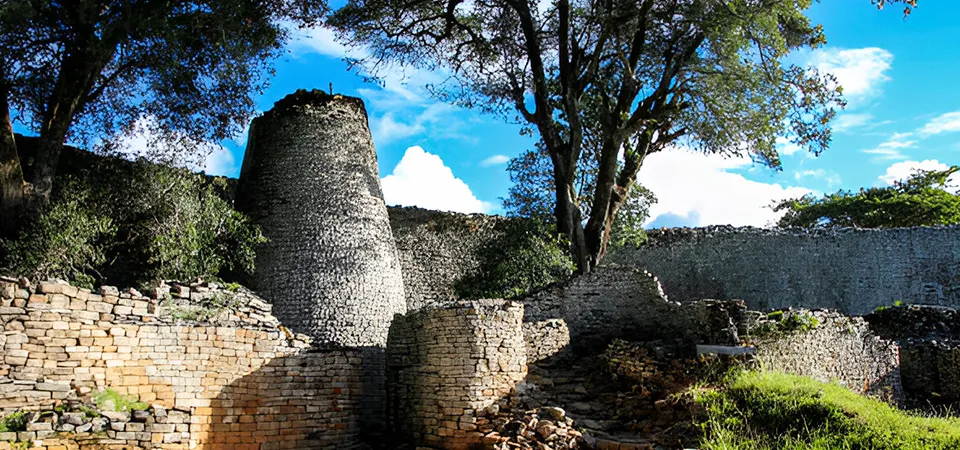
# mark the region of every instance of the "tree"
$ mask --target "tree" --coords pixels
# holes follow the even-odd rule
[[[912,9],[917,7],[918,0],[871,0],[872,3],[877,6],[878,9],[883,9],[887,4],[902,3],[904,4],[904,17],[905,17],[912,13]]]
[[[777,224],[782,228],[827,228],[842,227],[865,228],[885,228],[960,224],[960,195],[947,190],[949,177],[960,170],[957,165],[946,170],[940,171],[917,172],[905,181],[897,181],[892,186],[861,189],[857,192],[841,191],[818,198],[810,195],[799,198],[785,200],[774,206],[774,210],[787,212]]]
[[[507,168],[513,185],[509,190],[507,198],[503,199],[504,208],[508,216],[524,217],[551,224],[555,221],[552,213],[555,196],[555,186],[549,156],[541,143],[537,143],[536,150],[527,151],[510,161]],[[646,237],[643,225],[649,216],[649,207],[657,201],[655,195],[649,190],[637,184],[630,192],[629,196],[620,209],[613,223],[610,234],[610,243],[615,246],[630,244],[639,245]],[[589,209],[592,204],[589,197],[593,193],[598,163],[594,155],[584,151],[577,169],[576,198],[582,217],[590,217]]]
[[[325,12],[322,0],[80,0],[61,2],[46,0],[8,0],[0,4],[0,193],[0,214],[7,233],[15,226],[16,211],[22,206],[24,178],[32,182],[32,192],[41,205],[49,199],[62,145],[68,139],[87,144],[95,140],[103,142],[147,119],[156,138],[178,150],[203,150],[205,143],[218,142],[239,132],[254,112],[252,94],[264,90],[271,59],[280,52],[287,33],[287,23],[308,24]],[[10,125],[11,109],[18,121],[39,135],[40,141],[31,174],[22,174]]]
[[[555,190],[553,209],[558,232],[569,238],[579,271],[587,272],[603,258],[615,217],[629,197],[644,159],[657,151],[683,146],[709,153],[732,155],[750,154],[759,162],[778,169],[780,163],[773,141],[781,135],[817,154],[830,142],[829,121],[844,101],[834,79],[809,68],[785,65],[781,60],[792,50],[817,47],[826,42],[821,29],[803,15],[811,0],[592,0],[539,2],[528,0],[491,0],[468,2],[460,0],[350,0],[328,20],[347,44],[366,45],[368,57],[353,63],[374,78],[384,67],[399,64],[446,72],[449,81],[429,88],[439,98],[466,107],[475,107],[525,124],[528,132],[536,131],[550,158]],[[595,147],[598,166],[585,227],[576,193],[578,165],[585,147]]]

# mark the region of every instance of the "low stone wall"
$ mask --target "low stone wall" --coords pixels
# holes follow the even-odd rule
[[[255,449],[352,448],[358,445],[358,400],[361,394],[361,351],[345,349],[311,349],[308,337],[294,334],[281,326],[271,314],[270,306],[243,289],[235,292],[212,285],[175,286],[156,290],[157,299],[105,287],[98,293],[58,283],[42,283],[35,286],[5,278],[0,281],[0,323],[2,327],[2,363],[0,367],[0,410],[5,414],[15,410],[54,411],[55,406],[83,400],[106,388],[152,405],[153,418],[160,410],[169,411],[163,419],[124,422],[114,417],[102,433],[89,436],[61,426],[62,413],[49,425],[34,425],[17,437],[18,441],[50,442],[51,438],[73,443],[66,447],[50,444],[49,448],[111,448]],[[187,417],[179,423],[169,423],[173,416]]]
[[[508,394],[526,375],[527,367],[522,327],[523,307],[517,303],[501,300],[459,301],[440,307],[427,308],[401,316],[396,316],[390,331],[387,350],[388,396],[388,410],[396,436],[414,445],[456,450],[473,448],[481,442],[483,435],[475,430],[484,410]]]
[[[774,329],[758,334],[755,326],[750,338],[757,347],[757,356],[763,369],[807,376],[826,382],[835,381],[853,391],[877,397],[897,404],[904,400],[901,380],[899,347],[896,342],[879,337],[862,318],[852,318],[833,311],[787,311],[785,314],[799,314],[809,325],[797,330],[778,330],[775,325],[784,319],[766,322],[774,325]]]

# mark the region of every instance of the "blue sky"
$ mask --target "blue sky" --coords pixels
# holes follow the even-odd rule
[[[692,226],[718,224],[766,226],[777,217],[766,205],[783,197],[887,184],[919,167],[931,168],[960,163],[960,89],[956,88],[960,75],[960,1],[924,0],[906,21],[897,7],[878,12],[865,0],[825,0],[808,11],[813,20],[824,25],[829,44],[823,49],[791,56],[838,75],[851,105],[837,116],[832,146],[818,158],[784,144],[781,148],[783,171],[752,166],[749,161],[673,151],[654,155],[647,160],[639,176],[640,182],[652,189],[661,201],[653,208],[650,226]],[[518,127],[478,112],[460,109],[432,100],[421,86],[436,80],[437,74],[414,71],[390,73],[383,87],[367,83],[347,70],[342,58],[347,50],[333,41],[331,32],[320,29],[302,33],[289,47],[288,55],[277,62],[271,88],[257,100],[260,110],[270,109],[275,101],[298,88],[327,89],[330,82],[337,93],[361,97],[367,105],[387,203],[469,212],[501,213],[500,202],[510,185],[505,161],[534,145],[532,138],[519,136]],[[237,176],[246,137],[241,137],[207,159],[208,172]]]

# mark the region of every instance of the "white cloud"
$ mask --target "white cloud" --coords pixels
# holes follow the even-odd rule
[[[822,169],[806,170],[795,172],[794,177],[798,182],[805,178],[819,179],[824,181],[831,187],[841,183],[841,178],[839,174],[835,172],[826,170],[821,168]]]
[[[792,155],[802,150],[802,147],[792,142],[788,139],[783,137],[777,137],[775,141],[776,149],[779,155]]]
[[[897,181],[906,180],[912,175],[919,171],[941,171],[949,169],[949,166],[936,160],[928,160],[918,161],[913,160],[898,162],[893,164],[887,168],[885,173],[878,178],[887,185],[892,185]],[[960,185],[960,175],[954,174],[948,178],[948,189],[955,192],[958,185]]]
[[[497,154],[489,157],[481,161],[480,164],[481,167],[487,167],[505,164],[511,160],[509,156]]]
[[[864,153],[876,155],[875,160],[905,159],[906,157],[901,150],[914,147],[918,141],[908,139],[913,137],[914,133],[894,133],[889,139],[873,149],[868,149],[861,151]]]
[[[495,205],[477,199],[466,183],[455,177],[451,169],[447,167],[439,156],[426,152],[421,147],[415,146],[408,149],[391,174],[381,179],[385,200],[388,205],[418,206],[429,209],[467,213],[488,213],[494,209]]]
[[[203,162],[202,169],[210,175],[236,177],[239,173],[239,169],[236,160],[231,152],[223,147],[221,147],[208,155]]]
[[[810,63],[820,71],[834,74],[844,90],[845,97],[854,104],[876,94],[879,89],[879,85],[890,79],[885,73],[890,69],[894,56],[886,50],[875,47],[857,49],[845,49],[831,48],[815,50],[810,57]]]
[[[314,52],[322,55],[340,58],[347,56],[350,51],[346,46],[338,42],[335,38],[335,34],[331,29],[324,27],[317,27],[304,29],[300,29],[291,24],[291,38],[290,43],[291,49],[295,55],[310,52]],[[352,53],[356,54],[356,49]]]
[[[837,116],[832,125],[832,130],[836,132],[847,132],[857,128],[863,127],[869,124],[873,121],[874,117],[872,114],[862,113],[846,113]]]
[[[951,113],[946,113],[926,123],[919,131],[922,134],[927,135],[931,135],[949,132],[955,132],[960,131],[960,112],[949,112]]]
[[[653,191],[659,201],[651,207],[649,224],[659,217],[672,215],[688,218],[691,226],[722,224],[762,226],[772,225],[782,215],[769,208],[772,203],[783,199],[802,196],[813,191],[802,187],[788,187],[749,180],[739,174],[727,170],[751,166],[750,158],[725,158],[715,155],[708,155],[682,150],[670,150],[647,156],[638,176],[639,183]]]

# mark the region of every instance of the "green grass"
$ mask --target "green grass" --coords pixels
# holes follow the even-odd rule
[[[706,433],[701,450],[835,450],[927,450],[960,448],[960,419],[923,417],[907,413],[880,401],[858,395],[836,384],[823,383],[804,377],[767,372],[745,372],[736,376],[722,389],[699,389],[694,391],[695,399],[706,411],[701,425]]]
[[[93,396],[93,400],[99,409],[118,412],[124,412],[138,410],[147,410],[150,406],[146,403],[137,401],[136,399],[122,395],[111,389],[107,389],[97,393]]]

